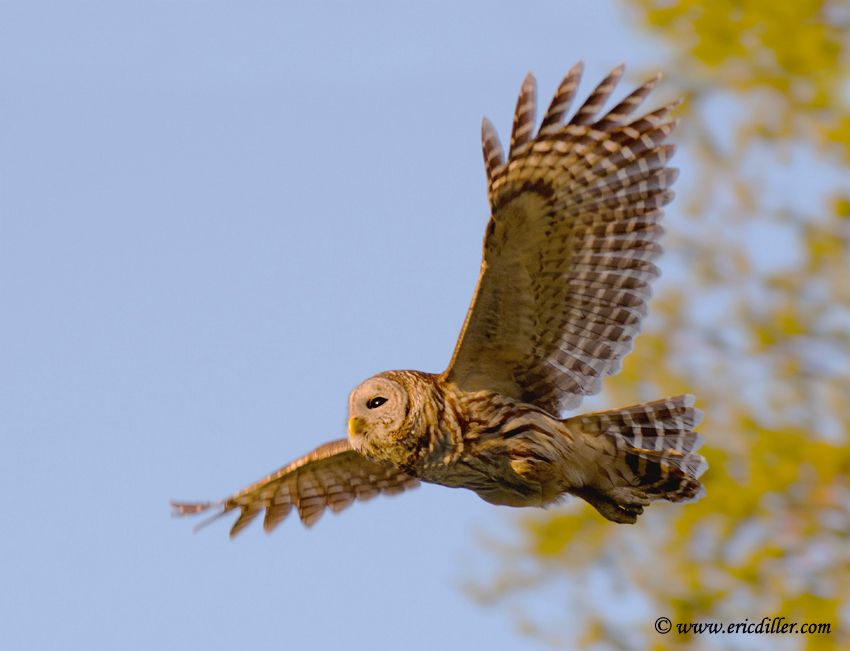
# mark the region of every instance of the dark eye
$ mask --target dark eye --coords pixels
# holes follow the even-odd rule
[[[387,402],[387,398],[381,396],[377,396],[372,398],[367,401],[366,405],[368,409],[374,409],[382,405]]]

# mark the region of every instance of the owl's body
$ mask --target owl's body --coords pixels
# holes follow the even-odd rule
[[[485,120],[481,131],[491,213],[485,233],[483,261],[478,285],[449,366],[442,374],[388,370],[356,386],[349,398],[349,438],[327,444],[219,503],[174,503],[178,516],[202,512],[217,504],[221,515],[237,508],[241,512],[230,533],[235,535],[265,509],[264,527],[270,531],[295,507],[304,523],[311,526],[327,508],[337,512],[357,499],[406,490],[421,481],[473,490],[488,503],[513,506],[546,506],[569,494],[580,496],[612,522],[632,522],[652,500],[684,501],[702,494],[699,477],[707,465],[696,451],[701,439],[693,430],[701,418],[691,396],[680,396],[615,410],[563,418],[564,411],[576,408],[584,396],[599,392],[603,377],[616,372],[639,330],[658,270],[653,262],[660,254],[662,207],[671,200],[676,170],[666,166],[675,148],[664,141],[676,125],[669,117],[675,102],[631,121],[626,119],[657,83],[657,77],[636,89],[605,114],[598,115],[623,72],[620,66],[601,82],[566,124],[564,120],[580,79],[581,65],[574,66],[562,82],[535,134],[535,78],[527,76],[517,103],[507,161],[491,124]]]
[[[492,391],[465,392],[439,375],[410,371],[388,371],[371,378],[351,393],[350,414],[364,413],[360,407],[376,394],[390,393],[374,383],[394,382],[416,399],[407,403],[401,423],[391,423],[396,436],[371,437],[359,434],[359,416],[351,417],[350,440],[353,448],[374,462],[391,464],[420,480],[449,487],[470,489],[490,503],[517,507],[546,506],[571,493],[583,497],[610,519],[624,522],[633,521],[652,498],[678,501],[695,497],[702,486],[688,476],[702,470],[702,457],[688,454],[699,439],[691,430],[699,416],[688,397],[679,397],[620,410],[590,414],[562,420],[535,406]],[[652,448],[641,447],[651,440]]]

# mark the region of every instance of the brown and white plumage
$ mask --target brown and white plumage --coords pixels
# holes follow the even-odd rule
[[[349,439],[327,444],[220,503],[173,503],[177,515],[197,514],[217,505],[220,514],[239,509],[240,513],[231,533],[235,535],[265,508],[265,529],[270,530],[295,507],[308,526],[327,508],[337,511],[359,498],[409,489],[419,480],[472,490],[491,503],[515,506],[545,506],[570,493],[585,499],[610,521],[633,522],[651,500],[683,501],[701,495],[700,475],[707,467],[696,450],[701,438],[693,431],[701,418],[691,396],[679,396],[622,409],[563,418],[563,412],[577,407],[584,396],[599,392],[604,377],[617,371],[639,330],[658,270],[653,262],[660,254],[662,207],[671,201],[676,170],[667,166],[674,147],[664,143],[675,127],[671,104],[635,119],[629,118],[659,80],[656,75],[606,112],[602,111],[623,73],[622,65],[614,69],[567,120],[583,69],[579,63],[564,77],[536,133],[536,81],[530,73],[524,80],[516,106],[507,161],[492,123],[482,121],[482,143],[491,213],[485,234],[482,266],[477,288],[448,368],[441,375],[391,370],[364,381],[349,396]]]
[[[638,332],[658,269],[652,261],[660,255],[661,208],[673,198],[668,189],[676,177],[676,170],[666,166],[674,148],[663,143],[676,124],[668,119],[672,105],[629,123],[624,121],[659,78],[655,77],[606,114],[596,117],[623,72],[620,66],[599,85],[566,125],[562,123],[581,68],[571,69],[544,118],[542,127],[534,140],[512,136],[511,150],[522,144],[505,165],[492,165],[495,135],[485,126],[484,150],[492,215],[486,233],[481,273],[477,290],[445,378],[467,390],[492,389],[535,404],[555,414],[578,407],[583,396],[598,393],[603,377],[616,371]],[[533,115],[533,82],[527,77],[513,126],[526,134]]]
[[[295,509],[306,526],[312,526],[328,508],[334,513],[343,510],[356,500],[365,501],[381,493],[395,494],[417,486],[419,481],[396,468],[375,463],[352,449],[347,439],[340,439],[322,445],[306,455],[220,502],[210,503],[191,503],[171,502],[176,514],[185,515],[204,512],[213,507],[221,508],[213,519],[237,509],[241,511],[230,532],[233,537],[255,519],[265,507],[264,530],[271,531]]]

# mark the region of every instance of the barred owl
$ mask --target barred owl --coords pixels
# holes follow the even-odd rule
[[[348,438],[330,442],[232,496],[215,503],[172,503],[177,516],[218,509],[216,516],[239,510],[230,535],[235,535],[265,509],[264,528],[270,531],[295,508],[308,527],[328,508],[336,513],[356,500],[412,488],[421,481],[470,489],[490,504],[544,507],[572,494],[589,502],[605,519],[632,524],[652,500],[685,501],[701,495],[705,459],[696,452],[702,438],[694,430],[701,416],[689,394],[613,410],[562,417],[585,397],[599,392],[603,377],[616,372],[638,332],[658,269],[652,262],[660,255],[662,207],[671,201],[676,169],[667,166],[675,147],[664,143],[677,123],[669,117],[676,102],[632,120],[628,118],[657,83],[656,75],[605,113],[600,112],[622,75],[623,67],[614,68],[567,121],[567,115],[583,70],[577,63],[562,82],[535,133],[536,81],[530,74],[524,79],[515,111],[507,160],[491,122],[483,120],[482,138],[491,216],[486,228],[479,281],[448,368],[442,374],[389,370],[366,380],[351,392],[348,404]]]

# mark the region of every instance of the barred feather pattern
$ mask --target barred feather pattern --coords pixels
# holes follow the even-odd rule
[[[328,508],[335,513],[341,511],[357,500],[364,501],[383,493],[393,495],[418,486],[419,481],[394,466],[371,461],[353,450],[346,438],[324,444],[313,451],[233,495],[219,502],[172,502],[173,513],[177,516],[195,515],[217,508],[213,516],[199,525],[201,527],[237,509],[240,513],[229,531],[233,538],[252,522],[265,509],[263,528],[269,533],[295,509],[304,525],[309,527],[316,523]]]
[[[309,527],[327,510],[340,511],[355,501],[412,488],[420,481],[472,490],[489,503],[520,507],[549,505],[570,494],[583,498],[612,522],[632,523],[653,500],[686,501],[700,496],[706,463],[697,451],[702,439],[694,430],[702,417],[691,396],[684,395],[608,411],[562,418],[563,411],[577,407],[584,396],[598,392],[604,376],[616,372],[639,330],[658,270],[653,261],[660,255],[662,207],[670,201],[677,170],[667,166],[675,148],[665,142],[676,125],[670,117],[676,102],[629,119],[659,80],[655,76],[603,112],[624,71],[618,66],[593,89],[586,101],[568,118],[584,67],[579,63],[566,73],[535,135],[536,81],[526,76],[517,102],[507,160],[492,123],[482,122],[482,143],[491,213],[485,234],[482,265],[477,287],[448,368],[440,375],[411,371],[386,371],[364,381],[349,396],[349,440],[332,441],[221,502],[172,503],[176,516],[216,511],[211,520],[238,511],[230,536],[235,536],[264,511],[264,528],[269,532],[294,509]]]
[[[698,480],[708,467],[705,459],[696,452],[702,443],[702,436],[693,430],[702,421],[702,412],[694,407],[694,395],[682,395],[616,410],[584,414],[565,421],[566,426],[576,429],[584,435],[608,437],[613,440],[616,449],[619,474],[627,484],[639,488],[653,499],[661,498],[675,502],[698,499],[705,491]]]
[[[403,425],[405,438],[371,442],[369,453],[377,458],[390,459],[423,481],[472,490],[488,502],[512,506],[546,506],[571,493],[585,499],[609,519],[618,522],[634,522],[645,506],[658,499],[679,502],[698,498],[704,493],[699,478],[708,465],[697,451],[703,439],[693,431],[703,417],[689,394],[608,411],[591,413],[561,420],[537,407],[491,391],[467,392],[435,375],[412,371],[390,371],[378,375],[403,385],[414,403]]]
[[[670,201],[677,170],[667,166],[675,148],[665,142],[677,123],[669,117],[677,101],[635,119],[628,119],[658,82],[658,75],[638,87],[607,112],[601,112],[623,74],[623,66],[613,69],[567,121],[568,110],[583,69],[579,64],[568,71],[533,139],[535,83],[530,75],[523,84],[514,119],[509,158],[504,163],[496,134],[488,121],[482,131],[491,215],[485,235],[482,268],[475,295],[444,378],[469,391],[491,389],[540,407],[556,415],[579,406],[583,397],[599,392],[604,376],[617,372],[645,316],[652,283],[659,273],[653,261],[660,255],[662,207]]]

